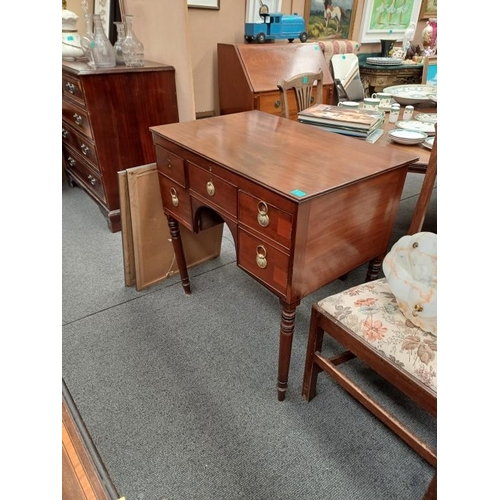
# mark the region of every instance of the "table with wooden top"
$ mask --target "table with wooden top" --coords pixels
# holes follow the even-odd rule
[[[408,168],[418,160],[418,155],[336,134],[260,111],[254,110],[199,120],[151,127],[156,154],[163,209],[168,221],[182,284],[186,293],[191,291],[179,229],[179,223],[195,233],[223,222],[227,224],[234,238],[238,266],[278,297],[281,307],[278,371],[278,400],[284,400],[287,387],[296,310],[302,298],[366,262],[370,262],[367,279],[378,277],[382,260],[387,250]]]

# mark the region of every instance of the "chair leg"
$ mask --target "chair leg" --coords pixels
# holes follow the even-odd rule
[[[314,356],[317,351],[321,352],[324,336],[324,332],[318,325],[318,317],[320,313],[316,309],[312,309],[306,357],[304,373],[302,393],[303,397],[308,401],[314,398],[316,394],[316,388],[318,373],[323,370],[314,362]]]

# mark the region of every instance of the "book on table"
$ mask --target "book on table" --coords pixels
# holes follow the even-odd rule
[[[323,104],[316,104],[298,113],[298,121],[305,124],[314,125],[329,131],[359,137],[367,137],[384,123],[384,117],[379,111],[375,111],[362,109],[350,109],[338,106]]]
[[[353,109],[345,107],[325,104],[316,104],[299,112],[298,115],[299,120],[333,126],[348,126],[353,128],[366,130],[370,129],[380,121],[381,115],[379,111],[374,111],[363,109]]]

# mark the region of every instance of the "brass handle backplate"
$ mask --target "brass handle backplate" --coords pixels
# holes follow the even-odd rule
[[[267,268],[267,260],[266,255],[267,257],[267,252],[264,246],[262,245],[258,245],[256,249],[257,256],[256,257],[256,262],[259,267],[263,269]]]
[[[259,201],[258,206],[257,222],[263,227],[267,227],[269,224],[268,208],[267,204],[263,201]]]
[[[73,118],[75,122],[77,125],[81,125],[83,121],[83,118],[79,115],[76,112],[73,116]]]
[[[75,90],[75,85],[69,82],[67,82],[66,85],[66,89],[67,89],[69,93],[74,94]]]
[[[281,102],[280,100],[276,100],[274,103],[274,107],[277,109],[279,109],[281,106]]]
[[[215,194],[215,187],[212,181],[208,181],[206,185],[206,188],[207,192],[210,196],[214,196]]]
[[[89,147],[87,146],[83,143],[82,143],[80,147],[81,150],[83,154],[84,155],[86,156],[89,151]]]
[[[62,129],[62,136],[63,138],[67,138],[69,134],[68,130],[64,129]]]
[[[90,182],[90,184],[94,186],[95,185],[97,181],[96,178],[89,174],[88,177],[87,177]]]
[[[179,205],[179,199],[177,195],[176,189],[172,187],[170,190],[171,197],[173,206],[176,207]]]
[[[69,165],[73,167],[75,166],[76,162],[70,155],[67,160]]]

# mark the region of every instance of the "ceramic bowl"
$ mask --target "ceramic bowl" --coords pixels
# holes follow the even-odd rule
[[[424,103],[431,105],[435,104],[435,101],[429,97],[437,95],[437,87],[425,85],[399,85],[397,86],[392,86],[384,88],[383,91],[392,95],[392,98],[397,102],[403,105]]]

